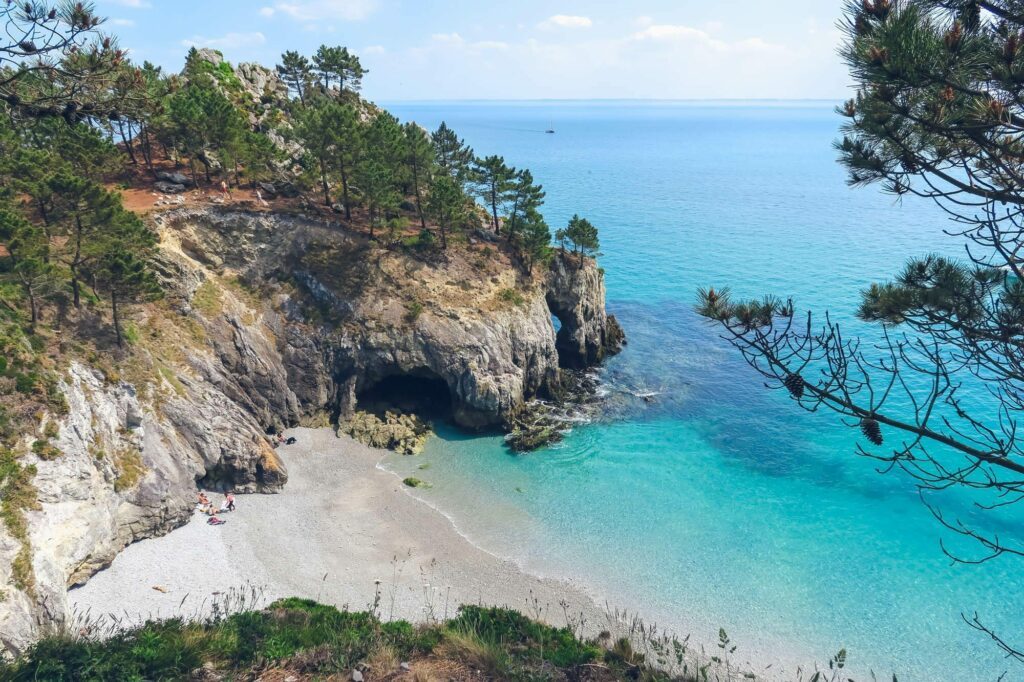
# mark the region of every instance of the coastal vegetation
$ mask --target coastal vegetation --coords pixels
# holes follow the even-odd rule
[[[376,610],[351,612],[303,599],[287,598],[257,610],[246,610],[201,621],[178,619],[148,622],[97,640],[71,635],[55,635],[42,640],[20,661],[0,669],[0,679],[12,682],[37,679],[52,682],[103,680],[238,679],[279,674],[281,679],[389,679],[408,673],[408,679],[611,680],[706,680],[715,663],[710,659],[701,667],[686,664],[686,643],[654,637],[639,645],[626,636],[613,640],[609,632],[588,640],[569,627],[551,627],[510,609],[463,605],[454,618],[420,625],[382,620]],[[816,680],[838,679],[819,674]],[[679,669],[673,675],[662,669]]]
[[[1024,202],[1024,105],[1024,14],[1020,3],[1012,0],[869,0],[847,3],[843,25],[847,37],[842,52],[857,86],[857,95],[838,109],[847,122],[837,148],[852,186],[879,184],[895,197],[914,196],[934,201],[953,219],[947,231],[965,240],[966,257],[959,259],[929,255],[913,260],[890,282],[873,284],[862,293],[858,317],[881,326],[880,334],[862,340],[843,333],[834,317],[797,316],[793,303],[771,296],[750,302],[734,300],[725,288],[702,290],[697,311],[714,322],[755,369],[807,411],[831,410],[864,436],[858,452],[879,462],[884,472],[899,470],[911,477],[939,525],[967,542],[943,544],[943,551],[955,561],[978,565],[1001,556],[1024,557],[1021,539],[1012,533],[997,534],[986,518],[1023,499],[1024,449],[1017,434],[1024,405],[1024,268],[1020,257]],[[1012,661],[1024,662],[1024,645],[986,626],[983,615],[972,614],[963,619],[994,641]],[[970,518],[957,518],[941,509],[941,491],[960,489],[974,501]]]

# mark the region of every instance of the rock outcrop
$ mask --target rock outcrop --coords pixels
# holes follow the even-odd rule
[[[523,282],[518,270],[500,257],[469,248],[419,259],[400,250],[377,249],[363,238],[308,219],[278,215],[184,210],[166,215],[165,232],[187,259],[219,276],[231,276],[261,287],[278,312],[278,353],[287,364],[287,387],[278,381],[274,413],[291,422],[312,411],[325,410],[348,417],[355,408],[359,395],[392,376],[441,381],[450,394],[453,421],[467,428],[501,427],[527,399],[556,393],[560,382],[559,367],[589,367],[619,348],[622,338],[616,321],[605,313],[603,275],[592,261],[555,257],[549,271],[535,281]],[[215,339],[222,362],[246,382],[269,376],[268,372],[242,371],[232,356],[239,346],[237,327],[229,339]],[[246,402],[250,394],[268,395],[267,387],[246,385],[231,393]],[[243,354],[251,359],[270,357],[265,350]],[[556,341],[552,314],[562,322]]]
[[[192,514],[197,486],[241,492],[275,492],[288,477],[264,433],[289,426],[350,420],[366,396],[405,386],[439,395],[453,421],[471,429],[504,427],[527,401],[559,392],[561,368],[591,365],[617,349],[622,334],[604,308],[604,277],[593,262],[556,257],[549,271],[525,278],[501,250],[479,245],[426,254],[383,248],[339,227],[297,216],[183,208],[154,218],[161,237],[161,269],[167,288],[166,302],[138,310],[136,322],[147,338],[133,354],[147,360],[104,373],[83,359],[70,365],[61,386],[68,405],[67,414],[46,416],[60,427],[52,442],[59,456],[24,455],[26,464],[35,465],[39,507],[27,513],[35,590],[4,589],[0,603],[0,639],[7,650],[23,648],[46,626],[68,618],[66,590],[109,564],[124,545],[181,526]],[[414,425],[385,416],[373,431],[413,450],[420,434]],[[9,586],[19,544],[0,524],[0,581]],[[556,340],[553,313],[562,323]]]

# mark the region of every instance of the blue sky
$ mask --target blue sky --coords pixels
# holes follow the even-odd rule
[[[97,0],[97,10],[109,20],[105,30],[117,34],[136,60],[146,59],[177,72],[189,44],[219,48],[231,61],[257,61],[272,66],[286,48],[311,53],[322,43],[347,46],[357,52],[371,73],[364,82],[364,94],[372,100],[594,98],[686,99],[751,98],[843,98],[849,95],[849,80],[835,51],[841,37],[835,26],[841,12],[842,0],[790,0],[783,4],[759,0],[636,0],[632,2],[561,0],[211,0]]]

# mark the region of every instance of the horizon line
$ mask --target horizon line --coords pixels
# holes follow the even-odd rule
[[[632,98],[627,97],[619,98],[434,98],[394,99],[385,97],[375,101],[398,103],[426,103],[477,102],[607,102],[693,103],[726,102],[767,102],[818,103],[843,101],[843,97],[771,98],[766,97],[758,98]]]

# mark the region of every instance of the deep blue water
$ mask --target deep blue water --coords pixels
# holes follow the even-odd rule
[[[951,565],[937,544],[942,534],[905,475],[876,473],[874,463],[853,454],[858,433],[826,415],[807,415],[779,392],[772,392],[692,310],[697,287],[729,284],[737,294],[794,296],[798,308],[829,309],[855,332],[862,328],[852,319],[861,287],[891,275],[911,256],[932,252],[959,253],[963,246],[942,233],[947,218],[937,207],[920,202],[896,203],[877,188],[849,189],[831,146],[841,122],[830,104],[560,103],[388,104],[395,115],[433,128],[444,119],[482,155],[500,153],[511,165],[530,168],[549,194],[544,213],[554,228],[578,211],[600,227],[610,310],[620,318],[631,343],[604,371],[608,387],[658,391],[655,403],[626,411],[617,419],[578,428],[556,448],[521,457],[510,456],[498,438],[473,438],[444,430],[422,458],[393,458],[388,465],[402,472],[430,463],[419,475],[435,486],[421,494],[452,516],[461,531],[481,546],[541,574],[574,577],[612,604],[684,630],[713,648],[719,625],[739,644],[738,659],[821,661],[846,646],[852,671],[903,680],[992,680],[1009,667],[1008,680],[1024,675],[960,620],[960,614],[977,611],[1011,638],[1023,629],[1019,592],[1024,585],[1024,562],[1006,559],[981,566]],[[1020,537],[1024,513],[1004,514],[1002,533]],[[950,509],[970,516],[968,500],[954,492],[940,500]]]

